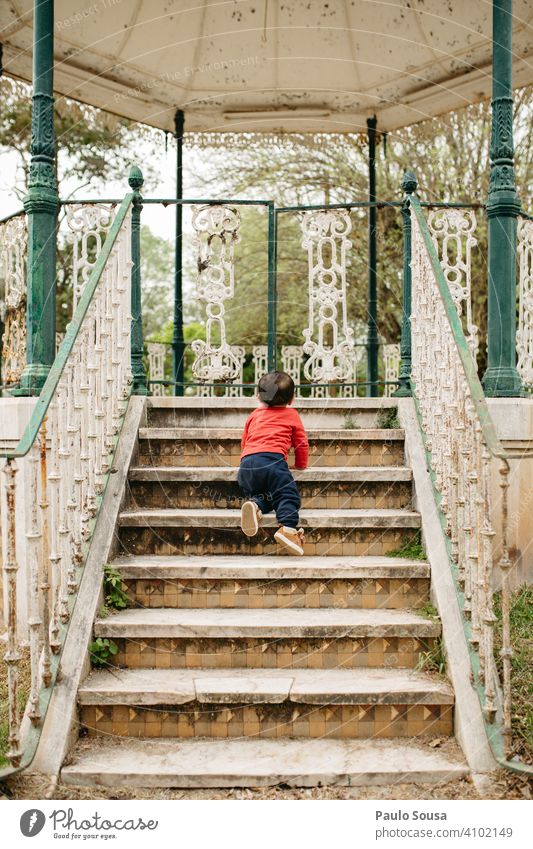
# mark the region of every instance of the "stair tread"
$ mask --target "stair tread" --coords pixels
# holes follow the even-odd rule
[[[231,609],[215,608],[210,609],[148,608],[130,608],[96,620],[94,628],[96,636],[119,637],[147,637],[151,636],[172,637],[246,637],[272,637],[281,636],[304,637],[325,636],[408,636],[435,637],[440,634],[440,623],[405,609],[337,609],[319,608]]]
[[[74,785],[180,787],[202,787],[269,786],[284,783],[294,786],[331,785],[372,785],[396,782],[432,782],[455,779],[467,775],[469,771],[459,747],[453,740],[446,741],[441,750],[430,747],[422,741],[408,738],[397,738],[393,740],[350,740],[236,739],[146,740],[94,738],[80,741],[72,753],[72,762],[61,770],[63,783]]]
[[[160,526],[232,528],[240,527],[240,510],[224,508],[148,508],[122,511],[119,516],[119,523],[123,526],[142,526],[148,524]],[[300,511],[300,526],[305,527],[401,527],[416,528],[420,527],[420,516],[418,512],[405,509],[395,509],[304,509]],[[264,526],[273,527],[279,524],[274,514],[269,514],[263,517]]]
[[[374,577],[378,578],[403,577],[424,578],[430,575],[430,565],[424,561],[382,556],[304,556],[297,559],[281,555],[272,556],[214,555],[210,556],[160,555],[135,555],[119,557],[113,560],[113,566],[121,571],[125,578],[201,578],[238,579],[353,578]]]
[[[139,429],[139,440],[145,440],[170,439],[190,441],[195,439],[204,440],[241,440],[242,434],[242,428],[213,427],[188,427],[184,428],[176,427],[144,427]],[[314,441],[322,440],[357,441],[365,440],[390,441],[404,441],[404,430],[391,428],[385,429],[376,428],[334,429],[322,428],[318,429],[312,428],[307,431],[308,439]]]
[[[409,467],[399,466],[311,466],[304,470],[293,470],[294,479],[301,482],[312,481],[326,481],[330,482],[341,481],[349,482],[396,481],[412,481],[412,471]],[[226,466],[165,466],[135,466],[129,469],[129,480],[194,481],[237,481],[238,467]]]
[[[367,410],[375,410],[397,408],[398,403],[396,399],[387,397],[373,398],[355,397],[357,398],[295,398],[293,405],[295,409],[317,409],[325,415],[329,412],[337,409],[351,412],[356,409]],[[181,396],[148,396],[147,403],[149,408],[162,409],[175,409],[181,412],[188,409],[202,412],[205,408],[217,409],[222,412],[228,409],[228,398]],[[232,408],[257,409],[257,397],[242,397],[230,399]]]
[[[168,704],[183,704],[194,700],[206,703],[280,703],[287,700],[301,703],[334,704],[454,704],[453,690],[448,682],[427,673],[408,670],[382,669],[326,670],[300,669],[286,670],[244,669],[207,669],[185,670],[137,669],[98,670],[92,672],[79,689],[79,702],[84,705],[122,704],[141,705]]]

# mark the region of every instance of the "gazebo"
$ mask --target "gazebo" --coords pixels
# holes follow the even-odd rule
[[[90,6],[80,0],[15,0],[0,12],[4,73],[33,83],[33,133],[30,187],[25,206],[30,218],[27,363],[18,393],[39,392],[54,357],[54,232],[58,201],[54,172],[55,139],[52,120],[54,96],[66,96],[175,134],[177,141],[177,199],[182,198],[182,132],[369,132],[369,196],[368,373],[371,386],[377,379],[377,327],[375,131],[389,132],[493,95],[493,121],[491,185],[487,208],[490,224],[488,366],[483,382],[488,395],[517,395],[522,387],[515,366],[515,270],[516,220],[520,207],[513,174],[512,88],[533,82],[531,58],[531,6],[523,0],[494,0],[491,15],[488,3],[378,2],[279,3],[275,2],[203,2],[193,6],[140,0],[131,7],[109,0],[98,0]],[[183,336],[181,310],[181,205],[177,204],[176,227],[174,378],[182,382]]]

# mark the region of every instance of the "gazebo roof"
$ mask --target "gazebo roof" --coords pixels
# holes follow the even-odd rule
[[[491,93],[491,0],[282,0],[55,0],[55,90],[61,94],[164,130],[173,130],[175,109],[185,110],[186,130],[207,131],[355,132],[366,128],[366,119],[376,113],[380,130],[390,131],[483,99]],[[5,72],[15,78],[32,80],[32,0],[11,0],[0,5],[0,34]],[[514,86],[533,83],[533,4],[528,0],[514,0]]]

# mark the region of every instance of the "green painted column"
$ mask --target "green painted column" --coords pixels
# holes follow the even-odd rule
[[[367,120],[369,152],[369,200],[371,204],[369,208],[369,219],[368,242],[369,255],[368,266],[368,320],[367,343],[367,395],[378,397],[378,364],[379,342],[377,320],[377,209],[374,204],[376,200],[376,169],[375,160],[377,119],[374,117]]]
[[[181,204],[176,204],[174,287],[174,314],[172,347],[173,351],[173,369],[174,395],[183,395],[184,391],[183,383],[184,379],[184,361],[185,347],[183,331],[183,303],[182,280],[182,248],[183,208]],[[183,148],[184,114],[182,110],[177,110],[175,116],[176,162],[176,199],[183,199]]]
[[[142,202],[141,188],[144,182],[142,172],[137,166],[133,166],[130,171],[128,182],[133,192],[133,200],[131,224],[131,246],[132,258],[131,281],[131,313],[132,317],[131,336],[131,365],[133,381],[132,394],[137,395],[149,395],[146,374],[143,362],[143,339],[141,293],[141,264],[140,233]]]
[[[42,387],[55,357],[56,265],[56,239],[58,200],[55,157],[56,153],[54,125],[53,65],[54,0],[35,0],[33,23],[33,80],[31,156],[28,192],[23,204],[28,215],[27,295],[27,343],[26,366],[21,377],[20,386],[12,392],[19,395],[38,395]]]
[[[402,182],[402,188],[404,192],[404,198],[402,208],[403,236],[403,281],[401,347],[401,360],[399,376],[399,388],[393,393],[394,397],[410,397],[412,393],[410,384],[411,372],[411,285],[412,281],[411,272],[411,222],[410,197],[417,189],[417,181],[413,172],[406,170]]]
[[[487,206],[489,251],[488,290],[488,347],[487,368],[483,378],[484,393],[493,397],[519,396],[523,387],[516,367],[516,260],[517,216],[520,210],[520,202],[516,191],[514,167],[512,73],[512,0],[493,0],[493,80],[491,158],[491,172]]]

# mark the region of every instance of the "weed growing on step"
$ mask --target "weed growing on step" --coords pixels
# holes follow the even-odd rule
[[[427,602],[426,604],[419,608],[417,608],[417,613],[425,618],[438,619],[439,615],[438,611],[431,602]]]
[[[103,668],[109,665],[114,657],[118,652],[118,646],[111,639],[98,637],[89,646],[89,650],[92,666],[96,668]]]
[[[120,572],[107,564],[104,569],[104,588],[105,604],[107,608],[111,608],[117,610],[121,610],[130,606],[130,600],[124,589],[124,584]]]
[[[417,671],[432,672],[442,675],[446,675],[446,658],[443,639],[439,637],[434,641],[434,645],[428,651],[420,653],[416,667]]]
[[[511,682],[512,692],[512,730],[513,734],[512,747],[513,755],[518,757],[524,763],[533,764],[533,703],[531,697],[533,689],[533,587],[522,586],[513,593],[510,600],[510,628],[511,644],[513,649]],[[494,595],[494,611],[497,618],[494,628],[494,653],[500,678],[503,676],[502,661],[500,654],[502,646],[502,627],[501,592]]]
[[[405,558],[415,560],[426,560],[427,556],[421,539],[421,534],[419,531],[399,548],[393,551],[387,552],[386,557],[392,557]]]
[[[358,429],[358,425],[356,419],[352,418],[351,414],[348,412],[344,414],[343,429],[350,430]]]
[[[390,408],[384,408],[377,411],[377,427],[380,429],[399,429],[401,426],[399,421],[397,408],[394,407]]]
[[[4,756],[8,748],[9,726],[8,679],[8,666],[4,659],[8,648],[5,644],[0,651],[0,768],[10,766],[10,761]],[[22,718],[30,690],[31,674],[29,650],[26,646],[20,649],[21,659],[17,666],[19,677],[18,688],[18,717]]]

